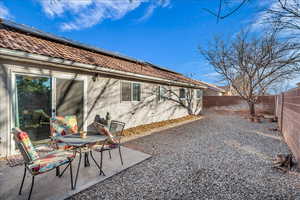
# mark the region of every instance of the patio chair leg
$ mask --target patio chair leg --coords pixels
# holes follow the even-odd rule
[[[109,158],[112,159],[111,152],[111,150],[107,151],[109,152]]]
[[[67,168],[68,168],[71,163],[70,161],[69,163],[64,169],[62,172],[63,173],[60,173],[58,177],[61,178],[65,172]]]
[[[26,175],[26,167],[24,167],[24,175],[23,176],[21,185],[19,191],[19,195],[21,195],[24,182]]]
[[[71,160],[69,164],[70,166],[70,171],[71,185],[71,189],[73,190],[74,189],[73,184],[73,175],[72,166],[72,162]]]
[[[76,187],[78,176],[81,162],[82,157],[82,153],[80,151],[79,156],[78,166],[75,179],[75,183],[73,189],[77,188]]]
[[[104,177],[106,175],[104,174],[102,168],[103,170],[103,152],[101,149],[100,158],[100,165],[101,173],[100,176],[103,172]]]
[[[90,153],[92,160],[93,160],[100,171],[100,176],[102,173],[105,177],[104,171],[103,173],[101,166],[99,166],[99,165],[96,161],[92,153],[92,151],[90,151]]]
[[[32,181],[30,191],[28,198],[28,200],[30,200],[33,188],[34,184],[34,180],[35,176],[32,176]]]
[[[123,165],[123,160],[121,150],[121,146],[119,146],[119,152],[121,164]]]

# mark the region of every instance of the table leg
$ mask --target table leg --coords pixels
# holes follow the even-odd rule
[[[90,151],[90,154],[93,161],[94,161],[100,172],[100,176],[102,173],[105,177],[105,175],[103,171],[101,166],[99,166],[99,165],[96,161],[92,153],[92,151]]]
[[[82,156],[81,150],[80,148],[79,156],[79,160],[76,174],[75,181],[73,189],[76,189],[76,186],[79,173],[80,167]]]
[[[85,161],[84,165],[85,167],[89,167],[90,166],[89,157],[89,156],[87,152],[85,152],[84,157]]]
[[[56,176],[59,176],[60,174],[60,167],[56,167]]]

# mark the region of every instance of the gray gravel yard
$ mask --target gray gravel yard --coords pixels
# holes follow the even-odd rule
[[[76,195],[71,199],[240,199],[300,199],[300,175],[295,172],[285,174],[271,168],[272,164],[271,160],[277,153],[288,153],[287,147],[280,139],[278,133],[269,131],[268,128],[275,127],[275,123],[252,123],[238,116],[209,113],[203,119],[134,140],[125,145],[153,154],[153,157]]]

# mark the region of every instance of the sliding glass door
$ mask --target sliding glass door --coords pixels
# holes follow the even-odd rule
[[[15,80],[16,99],[15,102],[15,126],[20,128],[22,130],[27,132],[32,140],[35,141],[44,139],[49,138],[49,119],[51,115],[52,82],[51,78],[47,77],[32,76],[24,75],[16,75]]]
[[[76,115],[79,129],[83,129],[84,103],[84,81],[82,80],[51,77],[35,75],[15,74],[14,80],[14,84],[15,91],[13,107],[14,109],[14,126],[26,131],[29,135],[32,141],[38,141],[46,139],[49,139],[50,133],[50,117],[55,116],[59,116]]]
[[[84,81],[80,80],[70,80],[56,78],[56,115],[59,116],[76,115],[77,117],[77,121],[79,129],[83,129],[83,118],[84,96]]]

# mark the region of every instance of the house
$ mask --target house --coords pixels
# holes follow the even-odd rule
[[[222,88],[215,85],[203,82],[202,82],[203,84],[207,86],[207,87],[204,91],[203,96],[222,96],[226,95],[226,91]]]
[[[79,126],[82,130],[88,130],[97,115],[104,117],[108,112],[112,119],[126,122],[126,128],[148,123],[182,117],[188,114],[187,109],[181,106],[175,101],[171,101],[172,95],[165,98],[163,91],[172,91],[175,97],[179,97],[180,101],[185,102],[187,91],[195,91],[196,95],[192,96],[193,110],[202,110],[202,91],[206,86],[197,81],[186,77],[181,74],[153,64],[117,54],[49,34],[36,29],[5,20],[1,20],[0,27],[0,97],[1,101],[0,108],[1,112],[0,119],[0,157],[15,154],[15,145],[12,139],[11,131],[12,127],[19,127],[28,133],[33,141],[39,141],[49,138],[49,117],[54,116],[76,115]]]

